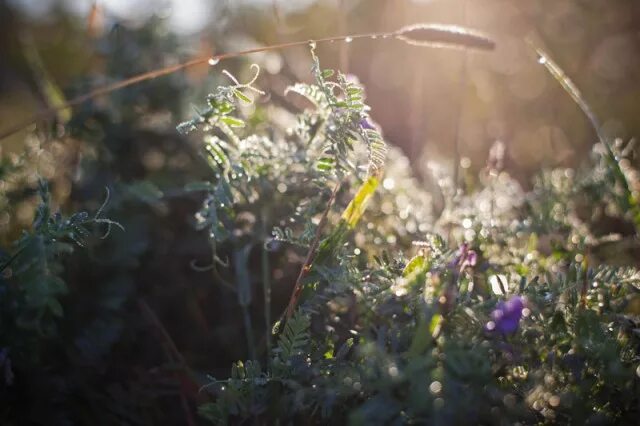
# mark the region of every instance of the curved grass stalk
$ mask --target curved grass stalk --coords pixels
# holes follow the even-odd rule
[[[598,118],[576,85],[556,62],[550,56],[547,52],[537,45],[530,39],[526,39],[527,44],[537,53],[539,63],[545,66],[548,71],[584,113],[597,135],[599,140],[605,148],[606,152],[606,158],[623,190],[625,207],[631,210],[633,215],[633,222],[636,229],[636,233],[640,235],[640,201],[630,189],[629,184],[625,175],[619,164],[619,160],[613,150],[609,141],[602,131],[602,127]]]
[[[29,126],[39,121],[52,118],[57,114],[96,98],[139,83],[172,74],[179,71],[206,64],[215,65],[223,60],[260,52],[278,50],[302,45],[361,39],[383,39],[394,38],[410,44],[420,46],[454,48],[468,47],[484,50],[492,50],[495,45],[491,39],[481,33],[465,28],[451,25],[431,24],[418,24],[404,27],[396,31],[386,32],[375,32],[360,34],[328,37],[315,40],[294,41],[240,51],[200,57],[181,63],[147,72],[94,89],[67,102],[40,111],[28,119],[0,131],[0,140],[4,139]]]

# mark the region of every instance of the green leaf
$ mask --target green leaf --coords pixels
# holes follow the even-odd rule
[[[253,103],[252,99],[251,99],[239,90],[234,88],[233,93],[238,99],[247,104],[251,104]]]
[[[407,264],[402,272],[402,276],[406,278],[414,272],[418,270],[423,269],[426,263],[426,258],[422,255],[417,255],[412,258]]]
[[[433,336],[431,337],[436,337],[440,330],[442,323],[443,318],[442,315],[438,314],[434,314],[431,319],[429,326],[429,333]]]
[[[362,185],[343,213],[342,218],[352,230],[359,221],[366,208],[368,202],[378,186],[379,181],[375,176],[370,176]]]
[[[221,121],[231,127],[240,128],[244,127],[246,123],[242,120],[234,117],[228,116],[222,116],[224,117],[220,117],[220,121]]]
[[[334,75],[335,71],[331,69],[326,69],[322,71],[322,78],[326,79],[331,77]]]
[[[309,343],[309,335],[308,330],[310,326],[310,321],[309,317],[298,310],[287,322],[279,339],[277,348],[274,350],[277,351],[278,357],[283,363],[293,356],[301,354]]]

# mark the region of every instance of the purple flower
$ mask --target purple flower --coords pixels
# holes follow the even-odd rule
[[[516,331],[523,314],[523,310],[525,306],[525,299],[516,295],[505,302],[501,301],[497,304],[496,308],[491,314],[492,320],[487,323],[486,328],[489,331],[496,331],[505,334],[510,334]]]
[[[453,260],[450,262],[449,267],[457,273],[461,272],[467,267],[472,267],[476,265],[477,261],[477,255],[475,251],[471,250],[468,243],[463,243],[459,248],[457,253]]]
[[[368,118],[362,118],[359,123],[362,128],[366,130],[377,130],[375,126],[370,122]]]

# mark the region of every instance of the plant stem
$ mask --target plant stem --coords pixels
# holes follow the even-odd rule
[[[406,27],[395,31],[381,32],[374,32],[359,34],[327,37],[311,40],[288,42],[254,48],[240,51],[200,57],[178,64],[142,73],[129,78],[100,87],[54,107],[41,110],[28,119],[7,128],[0,133],[0,140],[9,136],[38,121],[52,118],[58,112],[84,103],[90,100],[141,82],[168,75],[179,71],[208,63],[214,65],[223,60],[249,54],[282,49],[314,43],[322,43],[360,39],[381,38],[379,39],[396,38],[408,42],[403,36],[407,31]],[[443,34],[456,34],[457,29],[449,29],[441,26],[436,28],[431,28],[431,36],[435,41],[434,47],[442,47],[437,43],[442,41],[439,36]],[[457,47],[465,45],[465,40],[450,41],[451,46]],[[473,38],[482,36],[468,35],[466,42],[472,42]],[[423,40],[426,44],[430,40]],[[480,47],[486,49],[488,47]]]
[[[264,304],[265,332],[267,359],[267,363],[269,362],[271,351],[271,329],[272,325],[271,316],[271,274],[269,262],[269,253],[264,246],[262,250],[261,262]],[[263,230],[264,239],[265,243],[268,237],[266,231],[268,220],[266,212],[263,212],[262,226]]]
[[[311,264],[315,256],[319,244],[323,229],[326,224],[328,214],[339,190],[341,183],[337,183],[327,203],[327,205],[319,223],[312,243],[309,249],[304,263],[297,278],[289,303],[285,312],[287,319],[290,319],[293,314],[302,290],[302,280],[307,275],[311,268]]]
[[[242,312],[243,314],[243,318],[248,346],[249,354],[249,358],[252,360],[257,360],[256,349],[254,341],[253,328],[252,330],[251,317],[250,312],[248,306],[245,305],[241,305]]]

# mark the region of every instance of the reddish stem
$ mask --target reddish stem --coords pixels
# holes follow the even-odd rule
[[[337,183],[327,203],[327,205],[319,223],[312,243],[309,249],[304,263],[297,278],[289,303],[286,310],[286,318],[290,319],[294,312],[302,291],[302,281],[308,274],[311,269],[311,266],[317,252],[317,248],[319,244],[324,226],[326,225],[328,214],[337,194],[341,184]]]

